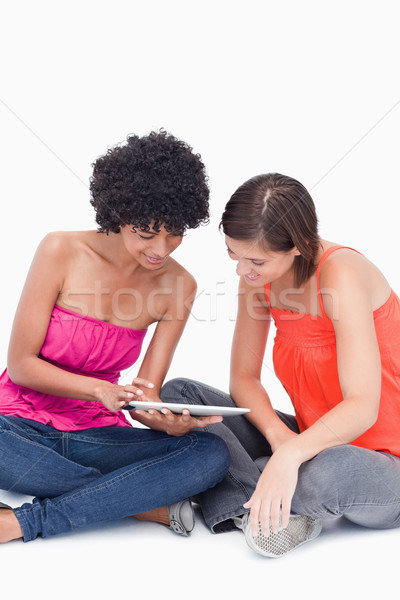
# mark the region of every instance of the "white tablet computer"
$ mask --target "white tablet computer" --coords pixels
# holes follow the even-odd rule
[[[233,407],[214,406],[196,405],[173,403],[154,402],[142,401],[131,401],[127,407],[124,407],[129,410],[134,410],[138,409],[146,411],[153,409],[160,411],[162,408],[166,408],[177,414],[181,414],[184,409],[188,409],[192,416],[211,416],[215,415],[230,416],[242,415],[251,411],[250,409]]]

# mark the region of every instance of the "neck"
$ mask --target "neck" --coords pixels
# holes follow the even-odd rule
[[[100,233],[99,236],[101,236],[100,241],[101,251],[102,257],[119,270],[124,271],[129,271],[133,273],[141,266],[138,261],[133,258],[126,249],[123,243],[121,235],[118,233]]]

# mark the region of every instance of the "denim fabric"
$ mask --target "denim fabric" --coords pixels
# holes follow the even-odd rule
[[[229,466],[230,458],[226,445],[215,435],[205,432],[193,432],[181,437],[170,436],[164,433],[141,428],[113,427],[94,428],[75,432],[63,432],[34,421],[17,417],[0,416],[0,488],[36,496],[32,504],[26,504],[13,510],[23,531],[24,541],[29,541],[39,536],[45,537],[94,523],[118,519],[173,503],[199,493],[221,481]]]
[[[376,528],[392,528],[400,526],[400,459],[388,453],[370,450],[350,445],[342,445],[323,451],[311,460],[302,464],[299,470],[299,477],[292,503],[292,513],[308,515],[315,518],[330,519],[342,516],[359,525]],[[221,437],[228,446],[231,456],[231,464],[225,478],[213,488],[199,495],[197,499],[201,507],[207,524],[215,533],[234,529],[232,517],[244,514],[243,504],[251,497],[259,477],[271,454],[271,448],[262,434],[243,416],[225,417],[223,422],[206,428],[211,432]],[[193,404],[235,406],[230,396],[205,384],[185,379],[176,379],[165,384],[161,392],[163,402],[178,402]],[[299,432],[295,417],[276,411],[281,420],[295,432]]]

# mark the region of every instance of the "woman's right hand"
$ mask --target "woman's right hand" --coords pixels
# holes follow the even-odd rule
[[[152,383],[142,378],[135,378],[132,384],[123,385],[115,384],[105,381],[101,382],[95,391],[96,399],[102,403],[107,409],[113,412],[117,412],[129,404],[130,401],[135,400],[145,400],[145,396],[141,387],[150,388],[154,387]]]

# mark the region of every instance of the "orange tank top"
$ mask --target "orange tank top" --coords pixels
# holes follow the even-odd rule
[[[271,313],[276,326],[276,334],[273,351],[273,360],[275,372],[292,401],[300,431],[304,431],[343,399],[338,376],[335,332],[332,322],[326,314],[323,305],[319,280],[321,266],[331,253],[346,246],[336,246],[328,249],[322,256],[316,273],[319,304],[322,316],[292,312],[287,310],[271,307]],[[380,407],[377,421],[371,428],[351,443],[357,446],[388,452],[400,457],[400,300],[392,290],[389,298],[373,315],[382,364],[382,381]],[[266,299],[270,305],[270,283],[265,288]]]

